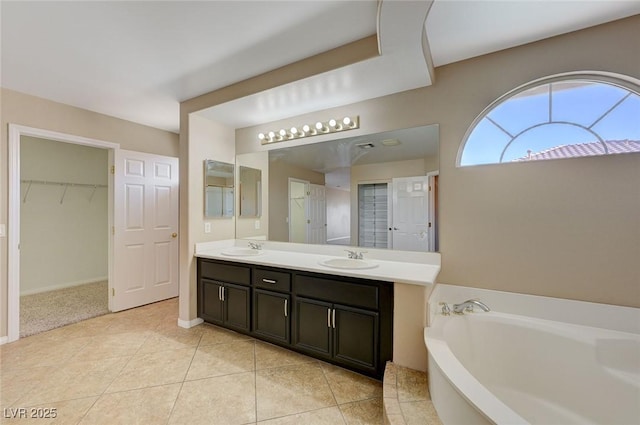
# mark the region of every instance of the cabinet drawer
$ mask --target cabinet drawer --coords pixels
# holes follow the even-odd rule
[[[323,278],[312,276],[300,275],[296,275],[294,289],[295,295],[307,297],[351,306],[377,310],[379,305],[378,301],[379,297],[379,291],[378,286],[374,284],[370,285],[336,280],[328,278]]]
[[[290,273],[283,272],[266,269],[255,268],[254,271],[254,275],[253,282],[256,287],[266,288],[270,290],[286,292],[290,292],[291,288],[291,277]]]
[[[243,266],[201,260],[200,265],[200,276],[203,278],[207,278],[219,281],[241,284],[246,285],[250,285],[250,268]]]

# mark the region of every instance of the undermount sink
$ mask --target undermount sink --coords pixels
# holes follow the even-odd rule
[[[222,255],[231,256],[255,256],[259,255],[264,254],[264,251],[250,248],[232,248],[221,252]]]
[[[360,259],[342,258],[333,258],[326,260],[318,262],[321,265],[333,268],[342,269],[367,269],[374,268],[379,265],[365,260]]]

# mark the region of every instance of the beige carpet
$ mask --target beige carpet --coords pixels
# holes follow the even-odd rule
[[[20,299],[20,337],[24,337],[108,313],[108,283],[104,282],[86,284],[58,290],[23,296]]]

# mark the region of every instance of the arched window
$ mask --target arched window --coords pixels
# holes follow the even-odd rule
[[[457,166],[465,166],[511,162],[518,162],[600,155],[640,152],[640,86],[628,79],[582,74],[572,74],[539,80],[516,89],[498,99],[481,114],[470,127],[458,153]]]

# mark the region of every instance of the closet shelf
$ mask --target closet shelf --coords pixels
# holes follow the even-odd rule
[[[26,179],[21,181],[21,183],[29,184],[28,185],[23,199],[23,203],[26,203],[28,195],[32,185],[35,184],[44,185],[63,186],[64,190],[62,196],[60,200],[60,204],[62,204],[64,200],[68,187],[82,187],[93,188],[93,191],[90,197],[89,202],[92,200],[94,195],[97,188],[106,188],[109,186],[102,184],[79,183],[69,182],[54,181],[36,180],[30,180]]]

